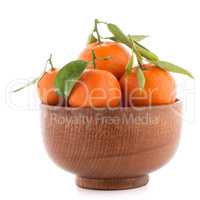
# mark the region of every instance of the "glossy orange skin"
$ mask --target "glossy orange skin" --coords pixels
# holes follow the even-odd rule
[[[85,48],[81,54],[80,53],[79,59],[86,61],[92,61],[92,50],[94,50],[97,59],[96,60],[96,68],[98,69],[105,70],[110,72],[118,78],[118,79],[124,74],[126,66],[129,60],[130,56],[130,55],[127,49],[120,44],[116,42],[104,42],[99,44],[97,43],[93,43],[88,45],[86,49]],[[93,64],[89,64],[88,66],[89,68],[93,68]],[[110,57],[110,59],[104,60],[102,58],[106,58]]]
[[[87,69],[82,75],[79,81],[75,84],[74,88],[73,88],[68,100],[69,106],[74,107],[114,107],[119,106],[121,99],[121,92],[120,85],[118,81],[114,75],[107,71],[94,69]]]
[[[51,71],[45,72],[41,79],[39,80],[37,86],[38,94],[40,99],[43,104],[52,105],[58,105],[59,103],[59,99],[60,99],[55,89],[54,83],[55,81],[56,76],[58,72],[58,70],[56,69],[52,69]]]
[[[175,81],[169,72],[165,71],[160,68],[150,64],[145,64],[144,67],[143,71],[146,81],[144,90],[140,89],[139,88],[138,81],[136,76],[136,72],[135,67],[132,71],[130,75],[128,75],[124,74],[120,80],[120,84],[122,89],[123,94],[123,98],[125,105],[130,106],[146,106],[155,105],[170,104],[175,102],[176,98],[176,85]]]

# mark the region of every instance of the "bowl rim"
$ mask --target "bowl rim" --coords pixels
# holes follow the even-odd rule
[[[58,110],[75,111],[84,111],[88,110],[99,111],[117,111],[136,110],[154,109],[169,108],[173,106],[175,106],[182,105],[183,101],[177,98],[175,102],[171,104],[156,105],[148,106],[141,106],[125,107],[121,107],[123,106],[109,108],[105,107],[98,107],[94,108],[86,107],[72,107],[62,106],[58,106],[43,104],[41,102],[40,106],[41,108],[49,110]]]

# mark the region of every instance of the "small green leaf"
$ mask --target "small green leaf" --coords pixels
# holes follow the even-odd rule
[[[128,38],[117,25],[110,23],[108,23],[107,26],[109,30],[113,35],[115,40],[117,40],[119,42],[126,44],[130,43],[129,42]]]
[[[96,37],[92,34],[91,33],[88,37],[88,39],[87,44],[91,44],[92,43],[97,42],[97,41]]]
[[[134,40],[138,49],[138,50],[143,57],[151,61],[155,61],[159,60],[158,56],[152,52],[142,45],[138,43],[138,42]],[[108,37],[103,39],[108,39],[118,42],[120,42],[126,45],[130,48],[132,49],[132,41],[131,43],[130,38],[128,41],[124,42],[121,40],[115,38],[117,37]]]
[[[142,57],[139,51],[138,52],[138,47],[136,45],[135,41],[130,38],[132,41],[132,49],[135,53],[137,60],[138,63],[141,69],[143,67],[142,64],[143,66],[142,61]]]
[[[130,35],[130,36],[133,40],[138,42],[150,36],[146,35]]]
[[[36,78],[30,81],[23,86],[19,88],[12,91],[13,92],[17,92],[23,89],[36,83],[40,78],[41,77],[37,78]]]
[[[114,24],[108,23],[107,26],[109,30],[113,35],[115,37],[110,37],[106,39],[109,39],[122,43],[126,45],[130,48],[132,49],[132,42],[131,40],[134,40],[136,44],[136,45],[138,48],[139,53],[145,58],[151,61],[155,61],[159,60],[158,56],[140,44],[138,42],[139,37],[135,39],[138,39],[136,40],[135,41],[133,37],[133,35],[130,35],[126,36],[123,32],[118,26]],[[141,35],[140,38],[141,39],[142,39]],[[143,38],[145,37],[144,35]]]
[[[159,60],[158,56],[152,52],[142,45],[135,41],[137,48],[141,55],[147,59],[151,61],[155,61]]]
[[[100,37],[103,39],[107,39],[112,40],[117,42],[117,39],[113,36],[109,37]]]
[[[138,42],[134,40],[134,41],[137,46],[142,48],[148,51],[151,51],[145,47]]]
[[[194,78],[192,74],[190,72],[183,68],[169,62],[165,61],[158,61],[154,62],[151,62],[154,64],[167,71],[168,71],[181,74],[185,75],[191,78]]]
[[[58,73],[55,80],[55,86],[57,90],[58,94],[58,95],[67,97],[69,96],[72,89],[77,80],[79,80],[81,76],[81,75],[86,68],[88,64],[89,63],[81,60],[75,60],[77,61],[73,61],[65,65]]]
[[[145,77],[143,72],[141,68],[139,67],[137,67],[136,72],[138,83],[140,88],[143,89],[144,89],[145,83]]]
[[[130,36],[134,41],[138,42],[150,36],[144,35],[130,35]],[[105,37],[102,39],[109,39],[114,41],[118,41],[117,40],[114,36],[110,37]],[[119,42],[120,42],[120,41],[119,40]]]
[[[134,62],[134,55],[132,51],[132,54],[128,63],[126,67],[126,75],[129,75],[131,73],[133,64]]]
[[[142,57],[139,51],[138,52],[138,47],[136,45],[135,41],[130,38],[132,41],[132,48],[135,53],[137,60],[137,61],[139,65],[140,66],[136,68],[136,73],[139,86],[141,89],[144,89],[145,83],[145,79],[142,69],[143,66]]]

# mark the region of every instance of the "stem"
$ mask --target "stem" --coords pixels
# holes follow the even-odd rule
[[[93,68],[96,69],[96,61],[95,63],[96,57],[95,52],[96,51],[92,50],[92,60]]]
[[[52,70],[56,69],[53,67],[52,58],[52,54],[50,54],[50,55],[46,62],[45,66],[43,70],[43,72],[40,78],[46,73],[48,66],[49,63],[51,67],[51,71]]]
[[[30,81],[23,86],[19,88],[12,91],[13,92],[17,92],[27,87],[32,85],[41,80],[41,79],[46,72],[48,65],[49,63],[51,67],[51,71],[52,70],[56,69],[53,67],[52,59],[52,55],[51,53],[47,61],[46,60],[46,64],[41,75],[38,77]]]
[[[134,51],[137,59],[138,64],[141,69],[143,69],[143,59],[137,48],[135,41],[130,37],[129,37],[132,43],[132,51]]]
[[[54,70],[54,67],[52,61],[52,54],[50,54],[50,56],[48,60],[49,65],[50,63],[51,69],[52,70]]]
[[[36,78],[27,83],[23,86],[12,91],[13,92],[15,93],[16,92],[20,91],[25,88],[30,86],[36,83],[40,78],[38,78],[40,77]]]
[[[94,32],[96,32],[99,45],[101,42],[101,37],[98,30],[98,25],[99,21],[100,20],[96,19],[95,20]]]

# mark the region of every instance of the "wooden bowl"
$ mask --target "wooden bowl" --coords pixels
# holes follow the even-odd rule
[[[48,153],[55,163],[64,169],[77,175],[76,184],[80,187],[84,188],[109,190],[118,189],[125,189],[139,187],[148,183],[149,178],[148,174],[153,171],[156,170],[168,162],[174,154],[179,142],[181,127],[181,121],[182,102],[178,100],[175,104],[147,107],[134,108],[128,107],[123,107],[110,110],[105,108],[101,109],[81,108],[72,108],[41,105],[42,117],[42,129],[44,141]]]

